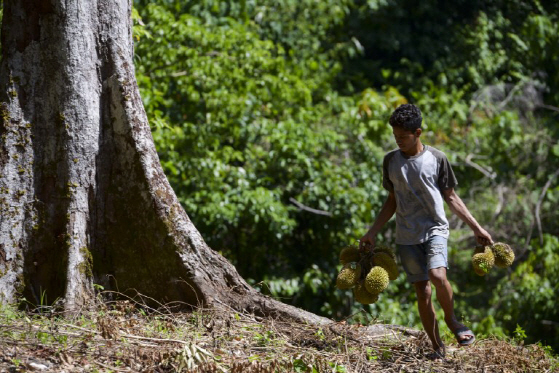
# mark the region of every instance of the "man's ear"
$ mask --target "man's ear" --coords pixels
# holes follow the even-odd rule
[[[421,133],[422,133],[422,129],[421,128],[417,128],[415,132],[416,137],[420,137]]]

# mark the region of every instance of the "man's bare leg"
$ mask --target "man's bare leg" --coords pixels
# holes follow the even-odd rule
[[[431,298],[432,291],[430,282],[428,281],[421,281],[414,283],[415,288],[418,300],[418,310],[424,329],[432,343],[433,349],[441,355],[444,356],[445,350],[444,345],[440,337],[438,325],[434,308]]]
[[[454,333],[457,330],[464,327],[464,325],[458,321],[455,315],[453,301],[453,293],[452,288],[447,279],[445,266],[438,268],[429,270],[429,277],[436,289],[436,297],[444,312],[445,316],[445,321],[450,330]],[[461,335],[459,340],[464,340],[469,339],[469,335]]]

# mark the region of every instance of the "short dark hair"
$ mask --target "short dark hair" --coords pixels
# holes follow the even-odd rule
[[[419,128],[421,128],[422,120],[422,116],[421,112],[419,108],[412,104],[403,104],[396,109],[392,114],[389,120],[389,124],[393,127],[399,127],[409,131],[414,132]]]

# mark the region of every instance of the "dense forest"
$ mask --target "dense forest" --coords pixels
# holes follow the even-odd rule
[[[407,101],[420,106],[424,116],[423,142],[443,150],[450,159],[459,182],[458,191],[475,217],[497,240],[511,244],[518,258],[512,267],[477,277],[469,262],[475,244],[471,230],[448,211],[452,230],[449,244],[450,274],[459,317],[480,336],[526,336],[527,343],[541,342],[559,352],[559,310],[554,302],[559,291],[559,210],[559,146],[559,3],[552,1],[424,1],[420,3],[404,0],[261,0],[219,1],[135,0],[133,12],[136,74],[162,165],[183,206],[210,246],[224,255],[254,287],[285,302],[334,319],[361,323],[375,318],[386,323],[420,327],[413,289],[402,272],[376,304],[365,307],[353,301],[351,292],[334,289],[340,248],[357,241],[372,223],[387,194],[381,184],[383,155],[395,146],[387,120],[394,108]],[[391,221],[376,241],[393,246],[393,225]]]
[[[387,120],[393,109],[406,101],[418,105],[424,113],[424,142],[447,152],[459,181],[458,193],[481,224],[489,230],[495,240],[510,243],[518,257],[512,268],[494,270],[483,278],[473,272],[470,260],[475,243],[471,230],[451,213],[450,273],[459,316],[480,335],[510,336],[526,333],[530,342],[540,342],[559,351],[559,310],[555,303],[559,287],[559,198],[559,4],[553,1],[426,1],[418,3],[407,0],[341,0],[139,1],[135,1],[136,72],[163,166],[184,207],[211,247],[225,255],[254,287],[281,300],[331,318],[359,322],[374,318],[390,323],[420,327],[413,289],[402,273],[376,304],[364,307],[353,301],[351,293],[334,289],[340,248],[358,240],[372,223],[387,195],[381,184],[382,156],[395,146]],[[393,221],[377,240],[393,246]]]

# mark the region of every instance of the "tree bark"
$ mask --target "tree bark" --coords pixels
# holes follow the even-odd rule
[[[161,168],[134,75],[130,1],[124,0],[81,1],[77,0],[5,0],[4,5],[0,102],[0,302],[14,302],[21,296],[38,303],[50,303],[61,300],[67,312],[77,312],[91,303],[94,283],[119,292],[135,291],[157,302],[201,306],[217,306],[325,325],[329,320],[284,304],[262,295],[249,286],[226,259],[208,247],[178,201]]]

